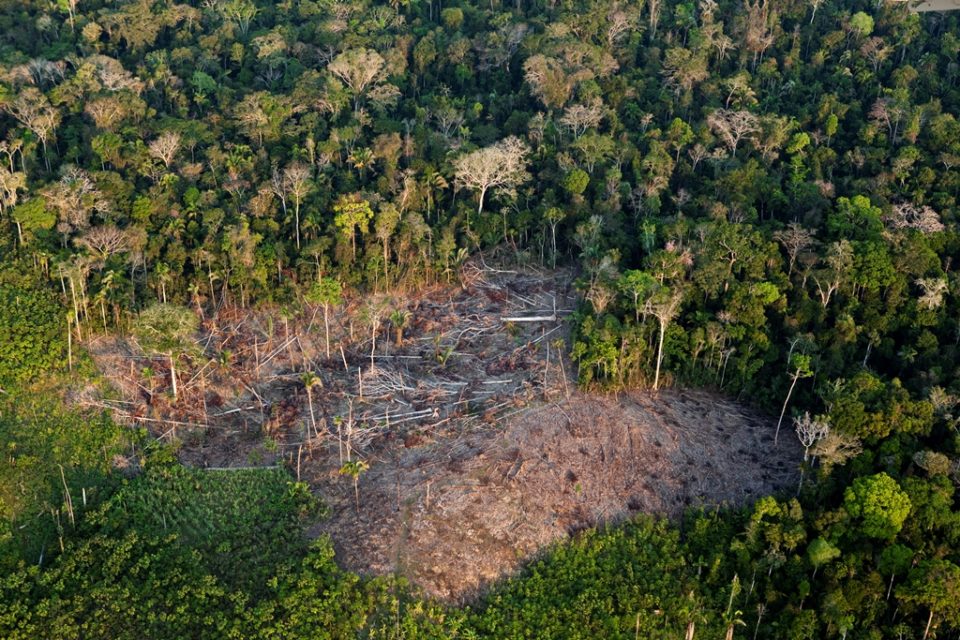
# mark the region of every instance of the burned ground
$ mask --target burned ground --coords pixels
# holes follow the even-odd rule
[[[515,568],[546,545],[582,529],[644,512],[676,516],[689,506],[744,503],[756,497],[796,486],[800,449],[790,437],[773,446],[774,421],[715,394],[698,391],[633,392],[615,397],[580,392],[573,387],[569,361],[561,358],[568,337],[563,319],[576,305],[569,272],[492,267],[472,261],[455,284],[443,284],[396,299],[374,296],[356,301],[332,315],[332,356],[327,359],[321,310],[308,306],[293,316],[229,309],[203,321],[202,353],[182,375],[181,396],[175,403],[166,392],[168,375],[162,360],[146,360],[134,344],[115,339],[96,341],[87,346],[120,398],[84,397],[81,401],[110,408],[119,419],[146,425],[155,436],[175,442],[184,463],[201,467],[284,465],[314,488],[331,507],[331,516],[310,531],[331,535],[343,566],[362,573],[400,572],[433,596],[462,601]],[[407,325],[399,337],[389,318],[392,310],[409,311]],[[368,468],[353,481],[350,462],[363,461]],[[316,376],[307,395],[305,371]]]

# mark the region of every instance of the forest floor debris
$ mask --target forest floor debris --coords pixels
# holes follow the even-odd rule
[[[740,505],[772,492],[796,488],[800,447],[788,438],[773,447],[774,420],[708,391],[633,392],[615,397],[573,392],[569,399],[537,403],[491,430],[411,441],[385,440],[369,453],[378,460],[360,480],[360,504],[357,510],[352,489],[340,480],[333,465],[311,467],[310,483],[320,489],[332,508],[332,515],[314,530],[331,534],[343,565],[362,573],[401,573],[433,596],[455,601],[470,600],[492,582],[511,573],[547,545],[589,527],[616,522],[641,512],[677,517],[689,506]]]
[[[440,285],[396,299],[373,295],[350,303],[331,317],[334,340],[327,359],[321,310],[306,305],[299,313],[283,315],[228,307],[204,319],[197,355],[181,372],[180,396],[175,403],[167,392],[169,372],[163,359],[150,359],[127,340],[98,338],[86,346],[118,393],[77,400],[111,409],[115,416],[174,443],[184,464],[221,468],[283,464],[320,494],[331,508],[331,517],[310,530],[312,535],[330,534],[343,566],[362,573],[400,572],[431,595],[454,601],[468,599],[548,544],[587,527],[614,522],[639,511],[677,516],[688,506],[743,503],[761,495],[796,486],[801,447],[790,437],[773,447],[774,422],[716,394],[690,391],[634,392],[613,397],[579,392],[573,387],[571,363],[563,357],[570,337],[564,319],[577,305],[570,271],[492,266],[474,259],[462,268],[459,285]],[[389,318],[397,310],[410,313],[399,335]]]

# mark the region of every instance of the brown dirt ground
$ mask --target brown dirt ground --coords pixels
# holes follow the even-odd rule
[[[431,595],[452,600],[470,599],[490,583],[512,572],[544,546],[587,527],[617,521],[639,512],[678,516],[687,506],[737,505],[796,484],[800,447],[788,437],[773,449],[773,421],[718,395],[696,391],[633,392],[616,398],[577,393],[557,402],[537,404],[507,420],[502,429],[436,439],[406,448],[402,441],[389,442],[369,455],[375,461],[359,481],[360,509],[356,508],[352,486],[339,478],[331,465],[310,478],[332,506],[332,515],[315,529],[332,535],[341,563],[356,572],[380,574],[398,571]]]
[[[692,391],[634,392],[616,397],[580,393],[573,388],[570,361],[558,359],[557,339],[569,340],[563,319],[577,304],[570,271],[488,265],[475,259],[463,267],[457,284],[440,284],[399,297],[370,296],[352,300],[332,318],[333,353],[326,359],[321,311],[308,306],[286,321],[275,311],[253,311],[226,306],[203,321],[198,355],[180,362],[181,397],[174,403],[167,392],[169,375],[164,359],[149,359],[129,340],[99,337],[85,345],[116,393],[80,395],[77,402],[110,409],[119,420],[147,427],[154,436],[174,442],[184,463],[202,468],[283,465],[314,488],[331,507],[331,517],[312,529],[311,535],[330,534],[343,566],[364,573],[400,572],[434,596],[456,601],[469,598],[553,541],[592,525],[613,522],[640,511],[676,516],[687,506],[743,503],[755,497],[796,485],[800,447],[791,437],[772,448],[773,421],[718,395]],[[370,465],[358,480],[360,508],[356,507],[353,480],[339,472],[346,456]],[[393,308],[410,311],[410,322],[398,347],[387,317]],[[313,391],[313,418],[300,376],[309,370],[322,381]],[[382,315],[374,350],[370,330],[359,319],[373,311]],[[504,317],[558,317],[540,322],[504,322]]]

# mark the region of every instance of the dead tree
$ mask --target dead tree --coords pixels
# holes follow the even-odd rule
[[[798,486],[798,495],[802,487],[805,472],[809,456],[810,449],[818,442],[826,438],[830,431],[829,423],[824,416],[811,417],[809,412],[805,412],[800,418],[794,418],[794,425],[797,436],[804,448],[804,455],[800,478]]]

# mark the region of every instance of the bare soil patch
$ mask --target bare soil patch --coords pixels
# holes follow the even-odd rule
[[[915,0],[909,0],[911,10],[915,12],[940,12],[960,10],[960,0],[922,0],[918,2]]]
[[[544,546],[589,527],[614,522],[639,512],[678,516],[689,506],[739,505],[766,494],[796,486],[800,447],[788,438],[773,448],[774,421],[713,393],[664,391],[658,394],[637,391],[617,398],[575,393],[569,399],[533,407],[512,419],[500,430],[439,438],[407,448],[400,442],[388,443],[370,454],[377,461],[359,481],[360,507],[357,511],[351,486],[345,486],[330,466],[311,478],[332,505],[333,515],[316,529],[331,534],[343,565],[363,573],[401,572],[434,596],[458,601],[471,598],[490,583],[510,573]]]
[[[175,442],[183,463],[199,467],[286,466],[296,477],[308,482],[331,506],[331,516],[310,532],[331,535],[343,566],[362,573],[400,572],[431,595],[455,601],[468,599],[550,543],[588,527],[617,521],[639,511],[676,516],[689,506],[741,503],[795,485],[801,448],[788,437],[773,449],[773,421],[718,395],[692,391],[636,392],[615,397],[577,392],[571,380],[571,363],[563,358],[569,335],[564,319],[576,305],[572,273],[469,262],[453,285],[445,283],[392,298],[375,295],[353,300],[331,316],[332,350],[327,358],[321,310],[306,304],[295,314],[222,307],[214,316],[204,316],[198,356],[182,363],[180,399],[169,396],[169,372],[164,358],[150,359],[128,340],[99,338],[86,346],[117,391],[116,398],[85,396],[77,401],[111,409],[118,419],[145,426],[157,437]],[[389,318],[396,309],[410,313],[400,337]],[[343,463],[362,461],[369,467],[354,481]],[[304,373],[317,377],[307,395]]]

